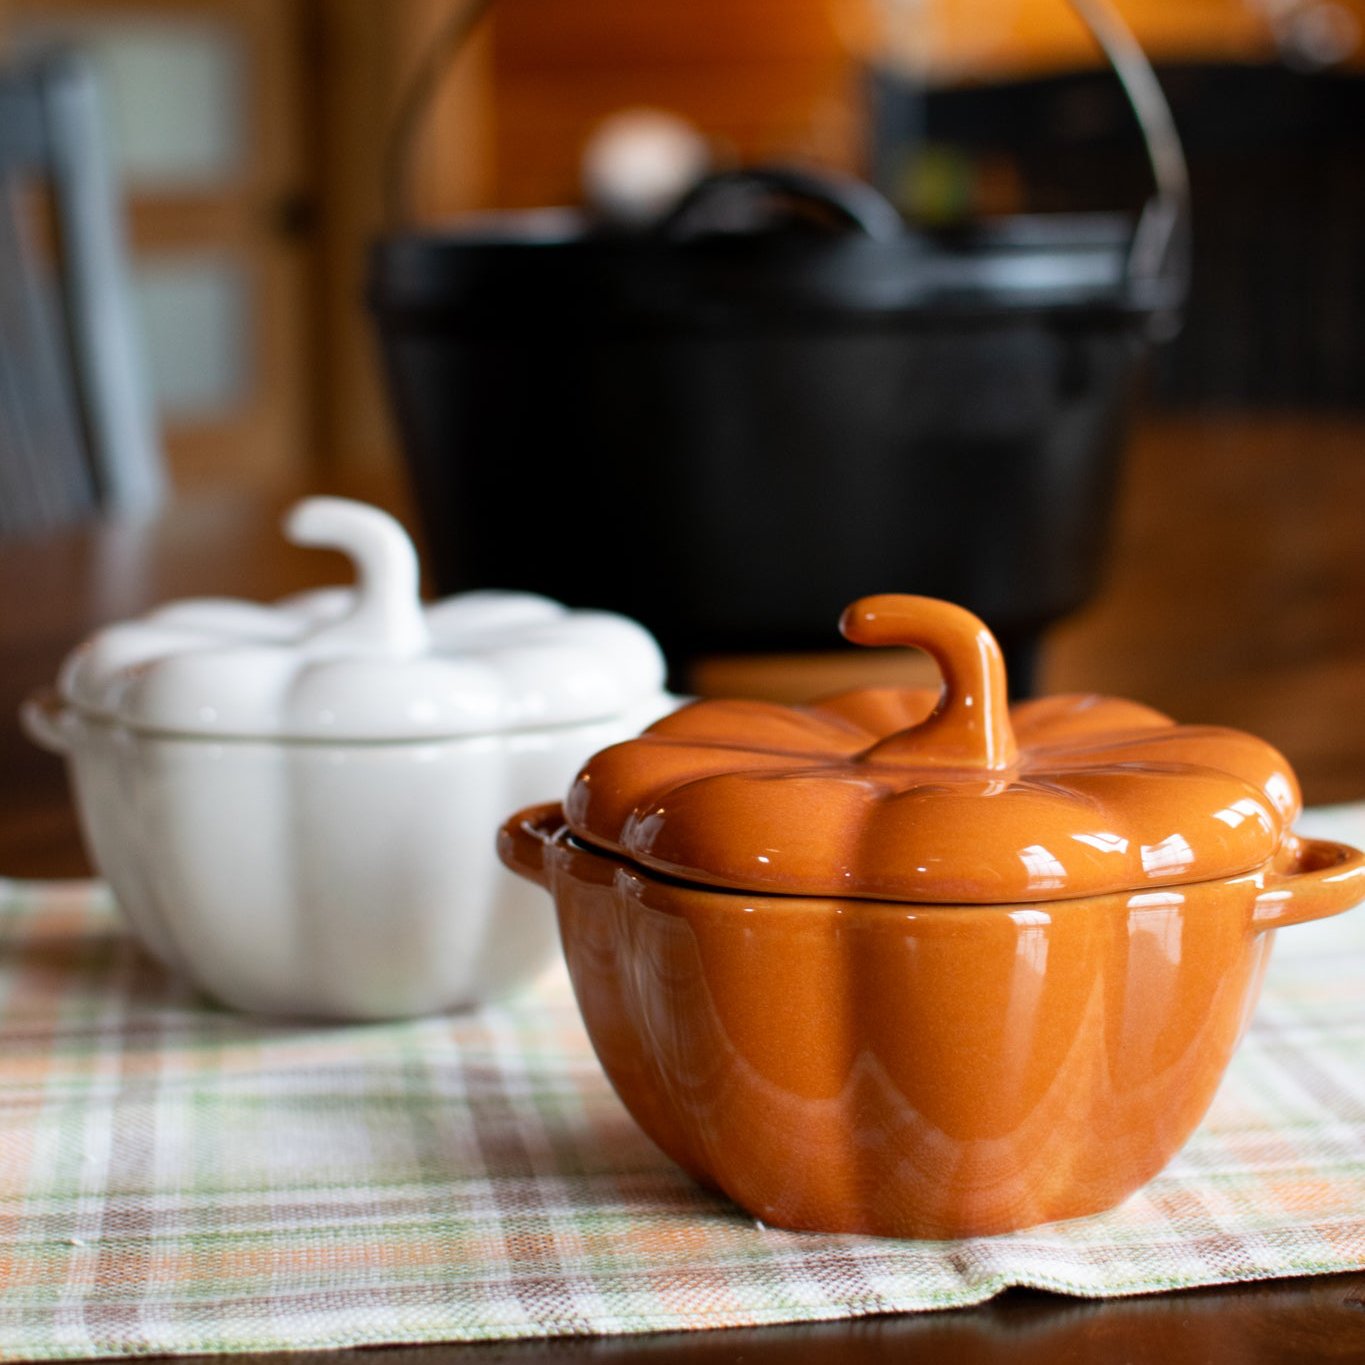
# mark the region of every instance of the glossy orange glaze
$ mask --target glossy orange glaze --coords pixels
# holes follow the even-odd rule
[[[801,708],[751,701],[702,701],[664,718],[638,738],[604,751],[587,763],[565,803],[570,825],[579,837],[658,872],[714,886],[795,894],[953,903],[1040,901],[1225,877],[1259,866],[1272,856],[1301,807],[1299,789],[1287,762],[1274,748],[1253,736],[1212,726],[1182,726],[1138,703],[1090,696],[1055,697],[1008,708],[1001,652],[984,624],[960,607],[923,597],[886,596],[864,599],[846,611],[842,628],[856,643],[922,646],[936,658],[945,680],[942,692],[869,688]]]
[[[669,882],[572,842],[559,806],[530,809],[504,825],[498,846],[505,863],[553,891],[578,1004],[604,1069],[635,1120],[671,1158],[766,1222],[792,1228],[938,1238],[1001,1232],[1097,1212],[1118,1203],[1162,1168],[1204,1114],[1254,1006],[1275,928],[1342,911],[1365,897],[1365,856],[1342,846],[1289,839],[1270,862],[1247,874],[1180,887],[1035,904],[952,906],[729,893]]]

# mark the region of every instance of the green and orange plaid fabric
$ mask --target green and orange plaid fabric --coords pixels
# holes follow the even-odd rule
[[[613,1097],[592,1056],[561,974],[505,1005],[469,1016],[370,1026],[310,1027],[261,1022],[210,1008],[134,950],[98,886],[0,883],[0,1357],[26,1359],[313,1348],[768,1324],[974,1304],[1013,1284],[1096,1297],[1365,1267],[1365,911],[1283,934],[1258,1015],[1207,1120],[1170,1169],[1113,1213],[1007,1236],[942,1244],[789,1233],[766,1228],[693,1185],[641,1136]],[[1319,813],[1304,825],[1347,841],[1365,839],[1365,805]]]

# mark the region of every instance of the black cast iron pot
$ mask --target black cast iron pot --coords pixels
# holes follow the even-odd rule
[[[1097,583],[1127,419],[1150,336],[1177,312],[1185,293],[1185,176],[1178,142],[1151,69],[1100,0],[1073,0],[1105,46],[1143,127],[1159,190],[1142,214],[1005,219],[948,237],[915,231],[868,185],[827,175],[764,168],[712,176],[650,230],[614,233],[575,213],[545,212],[475,218],[450,231],[395,231],[372,248],[368,292],[439,591],[495,586],[540,591],[575,605],[613,608],[640,619],[658,635],[680,681],[688,660],[709,652],[826,649],[829,623],[848,600],[889,589],[955,600],[985,618],[1010,655],[1010,676],[1026,688],[1039,631],[1084,601]]]
[[[1181,286],[1176,273],[1135,269],[1133,223],[1121,217],[1009,220],[952,239],[870,231],[855,219],[845,231],[813,231],[803,221],[734,236],[671,227],[642,237],[597,235],[572,216],[492,220],[458,232],[393,235],[373,248],[369,293],[439,591],[492,585],[541,591],[571,603],[620,609],[652,628],[676,667],[702,652],[823,649],[842,603],[886,587],[958,601],[983,617],[1023,664],[1039,630],[1082,603],[1094,588],[1110,519],[1118,457],[1153,318],[1175,307]]]

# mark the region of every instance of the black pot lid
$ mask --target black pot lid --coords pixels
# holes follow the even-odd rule
[[[728,320],[737,314],[769,316],[923,316],[1107,310],[1142,315],[1178,305],[1182,285],[1157,254],[1135,252],[1140,230],[1152,221],[1122,214],[1015,216],[983,221],[967,229],[933,234],[907,227],[889,203],[862,182],[763,168],[711,177],[649,231],[606,231],[593,218],[568,209],[473,215],[450,227],[396,233],[377,242],[371,253],[369,295],[381,315],[458,312],[470,324],[526,319],[577,326],[594,319],[671,322]]]

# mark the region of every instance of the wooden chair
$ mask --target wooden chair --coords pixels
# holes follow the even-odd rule
[[[164,465],[141,367],[118,194],[103,137],[105,118],[93,72],[87,60],[72,50],[57,48],[0,70],[0,536],[73,522],[101,511],[136,512],[154,510],[166,492]],[[39,232],[41,218],[32,210],[45,199],[50,208],[51,234]]]

